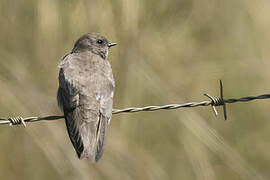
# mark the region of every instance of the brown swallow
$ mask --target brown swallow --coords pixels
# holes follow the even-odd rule
[[[104,37],[98,34],[90,33],[84,35],[77,40],[71,53],[67,54],[62,60],[59,66],[60,70],[59,75],[59,87],[57,95],[58,104],[64,113],[67,130],[71,141],[80,159],[85,158],[92,162],[97,162],[101,157],[103,152],[104,142],[108,125],[112,115],[112,110],[114,90],[115,85],[111,67],[107,57],[109,52],[109,48],[117,44],[115,43],[111,43]]]

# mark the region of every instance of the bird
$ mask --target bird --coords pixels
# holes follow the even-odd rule
[[[76,42],[71,52],[62,58],[62,60],[59,65],[59,87],[57,93],[57,98],[58,104],[64,115],[66,125],[69,137],[71,141],[79,159],[87,158],[91,162],[96,162],[102,157],[107,129],[110,122],[112,114],[113,103],[113,99],[115,84],[110,63],[107,59],[111,47],[116,45],[116,43],[110,42],[103,36],[97,33],[87,33],[80,37]]]

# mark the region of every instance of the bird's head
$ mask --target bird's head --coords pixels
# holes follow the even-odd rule
[[[112,43],[110,42],[104,37],[98,34],[94,33],[88,33],[79,38],[76,42],[72,51],[72,53],[76,53],[88,51],[92,51],[91,52],[100,56],[104,59],[106,59],[108,55],[109,49],[111,47],[116,45],[116,43]]]

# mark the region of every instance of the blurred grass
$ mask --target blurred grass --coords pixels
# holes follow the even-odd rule
[[[111,50],[109,59],[112,64],[116,85],[114,108],[172,103],[178,103],[203,100],[202,93],[208,93],[214,95],[218,93],[218,80],[222,78],[225,88],[225,97],[239,97],[267,93],[269,92],[270,63],[269,59],[270,25],[268,21],[270,16],[269,1],[263,0],[255,1],[218,1],[210,0],[204,1],[174,0],[148,1],[136,0],[126,1],[122,0],[78,1],[15,1],[0,0],[0,94],[0,102],[1,116],[24,116],[60,114],[56,102],[56,98],[58,70],[57,66],[63,56],[71,50],[76,39],[86,32],[99,32],[119,45]],[[268,100],[228,105],[229,120],[224,122],[221,116],[216,119],[209,108],[196,108],[180,110],[114,115],[110,126],[103,158],[98,164],[91,164],[84,160],[78,160],[66,133],[64,121],[30,123],[27,128],[2,126],[0,133],[0,179],[156,179],[270,179],[270,157],[268,151],[270,145],[268,141],[270,134],[268,116],[270,102]]]

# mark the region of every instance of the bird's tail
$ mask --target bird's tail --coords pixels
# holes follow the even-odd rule
[[[91,141],[89,145],[85,147],[80,157],[81,158],[86,158],[91,162],[97,162],[101,157],[103,153],[103,149],[105,144],[105,139],[108,123],[108,118],[100,114],[99,120],[97,125],[96,128],[96,134],[92,134],[92,136]],[[96,137],[93,137],[94,136]]]

